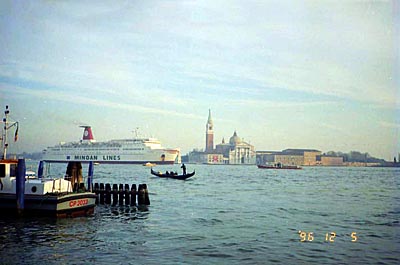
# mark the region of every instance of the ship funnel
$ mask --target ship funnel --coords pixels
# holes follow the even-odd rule
[[[84,128],[83,137],[82,139],[85,140],[93,141],[94,139],[93,134],[91,128],[91,126],[81,126],[79,127]]]

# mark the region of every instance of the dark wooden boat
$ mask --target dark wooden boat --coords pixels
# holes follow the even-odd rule
[[[267,169],[293,169],[295,170],[302,169],[302,167],[295,165],[283,165],[280,163],[276,163],[278,164],[270,165],[257,165],[258,168]]]
[[[195,170],[194,172],[183,175],[177,175],[173,173],[168,174],[160,172],[157,172],[152,169],[151,170],[151,174],[162,178],[170,178],[184,180],[191,177],[195,175]]]

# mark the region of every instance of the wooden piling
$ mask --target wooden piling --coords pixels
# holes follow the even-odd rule
[[[123,186],[124,188],[123,184],[119,184],[119,188],[118,192],[119,198],[119,205],[122,206],[124,202],[124,197],[125,191],[124,193]]]
[[[100,190],[99,185],[98,183],[94,183],[94,186],[93,191],[96,195],[96,199],[95,203],[98,204],[99,204],[99,196]]]
[[[144,204],[148,206],[149,205],[150,205],[149,195],[148,191],[147,186],[146,184],[141,185],[143,186],[144,194]]]
[[[105,192],[104,183],[100,183],[99,196],[100,194],[99,198],[100,196],[100,204],[104,204],[104,203]]]
[[[18,215],[22,216],[24,211],[25,203],[25,182],[26,170],[25,159],[18,159],[16,179],[16,206]]]
[[[92,191],[93,175],[94,168],[94,164],[93,161],[91,161],[89,162],[88,173],[88,177],[87,181],[88,181],[87,189],[88,191]]]
[[[138,189],[137,195],[137,199],[138,205],[145,205],[145,195],[144,188],[142,184],[139,184]]]
[[[118,186],[117,184],[113,184],[112,192],[113,196],[113,198],[112,205],[114,206],[118,204]]]
[[[135,206],[136,204],[136,184],[132,184],[131,189],[131,199],[130,204],[131,206]]]
[[[129,184],[125,184],[125,188],[124,192],[125,196],[125,205],[129,206],[130,204],[130,197]]]
[[[105,204],[111,204],[111,186],[108,182],[105,186]]]

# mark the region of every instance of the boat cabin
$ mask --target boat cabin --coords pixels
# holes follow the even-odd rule
[[[25,194],[38,195],[43,195],[49,193],[65,193],[72,192],[73,190],[71,183],[72,182],[64,179],[65,178],[48,179],[44,179],[40,178],[32,177],[32,173],[28,173],[30,174],[25,178]],[[16,194],[16,177],[17,167],[18,161],[13,159],[9,159],[5,160],[0,160],[0,193],[9,193]]]

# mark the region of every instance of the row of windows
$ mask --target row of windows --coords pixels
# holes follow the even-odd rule
[[[140,150],[144,150],[144,148],[123,148],[124,152],[126,150],[136,151]]]
[[[69,148],[59,148],[55,147],[53,148],[49,148],[49,150],[57,151],[62,150],[77,150],[94,151],[104,151],[115,150],[119,150],[121,149],[117,146],[114,146],[117,148],[109,148],[111,147],[103,148]],[[124,148],[121,150],[143,150],[146,148]]]
[[[60,148],[55,147],[53,148],[49,148],[49,150],[93,150],[95,151],[104,150],[102,151],[107,150],[118,150],[121,149],[117,147],[115,148],[109,148],[111,147],[105,148],[64,148],[66,147]]]

